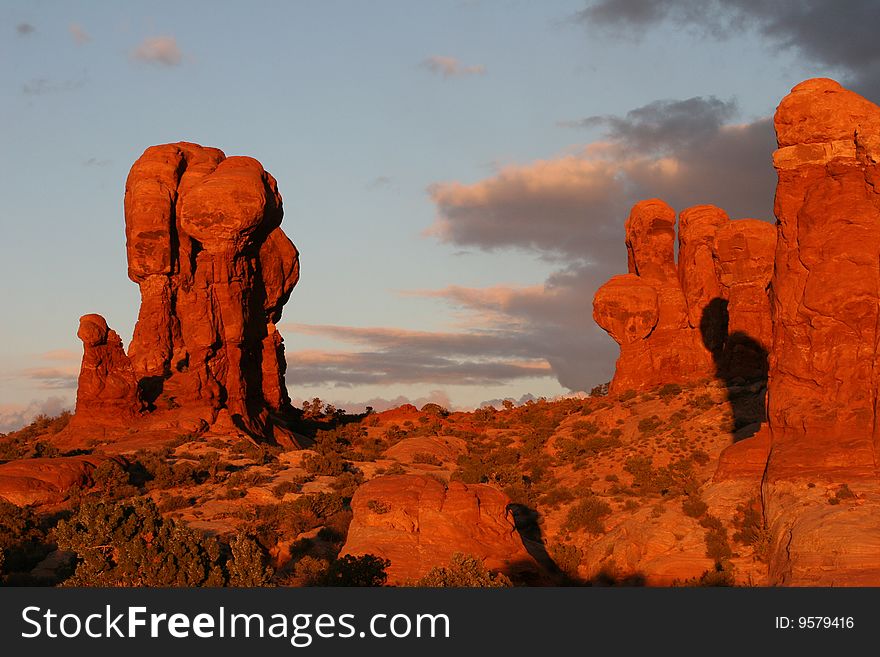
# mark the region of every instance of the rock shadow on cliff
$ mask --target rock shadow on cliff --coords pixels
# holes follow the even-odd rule
[[[754,435],[766,420],[766,394],[769,366],[767,348],[756,339],[742,331],[729,332],[729,318],[728,303],[726,299],[715,297],[703,309],[700,324],[700,331],[705,347],[712,355],[717,378],[724,382],[733,415],[733,438],[735,442]]]

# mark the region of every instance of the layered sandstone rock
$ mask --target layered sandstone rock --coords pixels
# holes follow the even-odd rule
[[[765,516],[774,538],[770,571],[773,582],[791,584],[876,584],[880,566],[880,525],[875,521],[880,511],[880,488],[877,477],[878,353],[880,334],[880,199],[880,108],[827,78],[801,82],[780,104],[774,117],[779,148],[773,155],[779,179],[775,206],[779,230],[771,297],[774,341],[770,359],[769,418],[771,448],[764,481]]]
[[[141,410],[136,377],[130,361],[125,352],[122,341],[116,332],[109,328],[104,318],[96,313],[82,316],[77,334],[82,341],[84,353],[77,388],[76,413],[73,419],[74,424],[119,424],[130,422]]]
[[[282,338],[276,328],[283,307],[299,277],[299,253],[281,229],[282,203],[275,179],[252,157],[226,157],[220,150],[183,142],[149,147],[131,168],[125,191],[125,225],[129,277],[140,287],[141,307],[127,355],[100,315],[85,316],[79,332],[85,347],[76,414],[70,431],[110,423],[127,423],[132,430],[152,431],[166,427],[187,432],[210,428],[293,444],[295,440],[286,427],[290,403],[284,380],[286,365]],[[58,439],[62,443],[71,436],[69,431]]]
[[[675,211],[658,199],[636,203],[625,226],[629,274],[614,277],[598,290],[594,298],[594,319],[622,347],[611,387],[613,391],[654,387],[661,384],[691,382],[713,375],[728,379],[756,379],[766,376],[767,347],[771,337],[767,291],[775,243],[775,227],[765,222],[749,219],[730,221],[724,211],[708,204],[683,210],[678,223],[679,260],[674,261]]]
[[[172,406],[185,409],[185,414],[212,424],[224,410],[235,426],[257,436],[272,435],[272,415],[282,413],[289,404],[283,376],[286,368],[281,337],[274,326],[299,276],[298,253],[280,227],[283,205],[274,179],[254,158],[224,156],[220,150],[184,143],[150,147],[133,166],[125,187],[126,231],[130,278],[141,286],[142,306],[129,352],[145,400],[157,408]]]
[[[108,458],[102,456],[91,455],[66,457],[21,459],[0,464],[0,497],[18,506],[53,504],[62,502],[68,498],[72,489],[78,487],[86,487],[92,483],[91,475],[96,468]]]
[[[448,566],[454,553],[459,552],[481,559],[490,570],[498,570],[515,577],[539,571],[537,564],[524,547],[508,507],[510,501],[504,493],[487,485],[466,485],[459,482],[444,484],[429,476],[400,475],[382,477],[368,481],[357,489],[351,503],[353,517],[342,553],[355,555],[372,554],[390,560],[389,583],[401,583],[422,577],[434,566]]]

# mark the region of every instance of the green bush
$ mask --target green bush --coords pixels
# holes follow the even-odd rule
[[[45,529],[39,519],[32,510],[26,507],[21,508],[3,499],[0,499],[0,551],[3,555],[4,563],[2,572],[6,574],[28,572],[48,554],[52,548]]]
[[[359,556],[346,555],[332,562],[326,572],[321,583],[326,586],[355,587],[380,587],[385,585],[387,578],[386,568],[390,566],[390,561],[370,554]]]
[[[563,528],[567,531],[584,530],[593,534],[603,534],[605,530],[602,519],[611,514],[612,510],[609,505],[595,496],[591,495],[581,500],[569,510]]]
[[[268,585],[273,575],[273,570],[268,563],[268,557],[260,545],[252,538],[240,532],[230,543],[231,558],[227,565],[229,586],[238,587],[263,587]]]
[[[143,497],[125,502],[110,502],[87,500],[69,520],[61,521],[56,528],[58,548],[77,553],[76,572],[63,584],[70,586],[126,587],[131,586],[222,586],[226,580],[220,542],[214,538],[202,538],[183,524],[162,516],[153,502]]]
[[[443,461],[436,456],[436,455],[424,452],[418,452],[413,455],[412,462],[416,464],[426,464],[438,466],[443,466]]]
[[[681,386],[674,383],[669,383],[671,384],[666,384],[661,387],[658,393],[661,399],[667,401],[672,398],[681,394],[682,390]]]
[[[480,559],[461,553],[456,553],[452,556],[450,566],[434,566],[425,576],[411,584],[416,587],[433,588],[500,588],[513,586],[510,579],[501,573],[491,574]]]

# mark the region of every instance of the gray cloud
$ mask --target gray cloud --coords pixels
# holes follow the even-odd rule
[[[682,101],[659,100],[619,116],[588,117],[585,122],[606,127],[605,140],[588,145],[576,154],[503,168],[487,179],[471,184],[449,182],[433,184],[428,191],[437,208],[437,218],[427,233],[456,246],[488,250],[517,248],[571,263],[585,263],[606,272],[615,270],[624,254],[623,223],[630,207],[638,200],[659,196],[678,209],[704,203],[718,204],[733,216],[771,219],[775,179],[770,159],[776,141],[770,118],[744,124],[728,123],[736,108],[732,101],[696,97]]]
[[[775,182],[771,159],[776,140],[770,118],[743,124],[734,124],[735,102],[697,97],[684,100],[659,100],[619,116],[588,117],[579,124],[605,127],[604,139],[585,146],[575,154],[502,169],[489,178],[470,184],[455,182],[439,183],[428,189],[438,214],[428,233],[457,247],[474,247],[487,251],[515,248],[557,261],[562,267],[541,286],[477,289],[456,287],[420,292],[474,312],[477,325],[515,328],[516,356],[546,359],[560,384],[569,389],[586,391],[611,377],[618,347],[592,320],[592,299],[596,289],[613,275],[627,271],[623,226],[631,205],[644,198],[661,197],[679,211],[695,204],[712,203],[725,209],[732,216],[771,220]]]
[[[45,389],[76,389],[78,380],[79,366],[60,367],[42,367],[25,369],[20,371],[21,376],[37,382],[38,387]]]
[[[28,36],[35,32],[36,28],[31,24],[26,22],[23,22],[16,25],[16,32],[18,36]]]
[[[362,328],[339,326],[296,324],[283,324],[278,327],[285,332],[318,335],[365,347],[360,351],[301,351],[288,353],[289,366],[286,377],[289,385],[314,386],[325,385],[346,386],[370,384],[383,385],[424,383],[466,385],[494,385],[517,379],[546,377],[552,375],[547,363],[522,341],[531,339],[530,335],[520,335],[517,329],[495,329],[461,333],[419,332],[388,328]]]
[[[623,117],[612,115],[593,116],[573,122],[561,122],[565,127],[584,127],[603,126],[607,129],[606,136],[638,152],[667,152],[713,138],[727,121],[736,115],[736,101],[722,101],[713,96],[705,98],[695,97],[684,100],[659,100],[630,111]]]
[[[691,0],[669,0],[662,2],[647,0],[597,0],[578,13],[577,18],[590,26],[627,33],[663,22],[704,31],[717,38],[723,38],[746,29],[756,30],[778,48],[794,50],[818,64],[841,71],[848,86],[870,98],[880,98],[880,50],[877,46],[876,28],[878,7],[874,0],[848,0],[844,2],[829,2],[825,0]]]
[[[556,272],[541,285],[522,287],[501,286],[479,289],[453,286],[442,290],[417,292],[421,295],[440,298],[453,305],[471,312],[473,321],[503,332],[506,327],[515,327],[515,333],[510,338],[509,352],[521,358],[542,359],[549,363],[552,373],[562,386],[571,390],[589,390],[597,384],[609,380],[617,352],[608,345],[609,338],[592,320],[592,293],[615,271],[613,266],[602,268],[580,265]],[[621,253],[616,266],[625,265],[625,254]]]

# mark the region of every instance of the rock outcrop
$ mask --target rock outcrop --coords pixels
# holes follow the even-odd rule
[[[68,498],[72,489],[91,485],[93,471],[108,458],[97,455],[47,458],[35,458],[21,459],[0,464],[0,498],[19,506],[55,504],[62,502]]]
[[[236,426],[260,437],[271,433],[271,415],[279,413],[290,403],[283,380],[285,367],[282,342],[275,325],[299,275],[298,252],[280,228],[283,204],[275,181],[254,158],[224,156],[220,150],[184,143],[149,147],[134,165],[127,179],[125,201],[129,277],[141,287],[142,305],[129,352],[145,400],[156,407],[173,406],[184,408],[186,414],[213,424],[224,410]]]
[[[83,343],[84,353],[77,388],[76,411],[72,422],[83,426],[106,425],[118,426],[132,421],[141,410],[137,382],[131,363],[125,352],[122,341],[116,332],[109,328],[104,318],[96,313],[82,316],[77,334]]]
[[[220,150],[183,142],[149,147],[132,167],[125,188],[125,224],[129,278],[140,286],[140,311],[127,356],[118,338],[99,315],[84,316],[79,333],[86,346],[73,428],[125,422],[132,430],[154,431],[166,427],[181,431],[200,431],[209,427],[289,444],[297,442],[286,427],[291,404],[284,381],[286,366],[282,339],[276,327],[283,308],[299,278],[299,253],[280,227],[284,210],[276,182],[257,160],[247,157],[226,157]]]
[[[771,339],[770,312],[767,287],[772,269],[776,229],[769,223],[751,219],[731,221],[724,211],[708,204],[683,210],[679,218],[679,260],[675,264],[675,210],[656,198],[635,204],[625,226],[629,274],[614,277],[597,291],[594,300],[594,319],[621,347],[611,390],[648,388],[667,383],[687,383],[715,375],[725,378],[757,379],[767,374],[766,346]]]
[[[878,420],[880,311],[880,107],[828,79],[814,79],[798,84],[779,105],[775,117],[778,147],[773,160],[779,177],[775,207],[779,233],[771,295],[773,335],[768,400],[771,447],[764,480],[765,516],[774,538],[770,580],[782,584],[876,584],[880,567],[880,483],[877,476]]]
[[[504,493],[487,485],[466,485],[459,482],[444,484],[430,476],[400,475],[376,478],[361,485],[352,498],[353,517],[342,553],[355,555],[372,554],[390,560],[389,583],[402,583],[422,577],[434,566],[448,565],[456,551],[481,559],[490,570],[503,572],[516,578],[525,574],[538,572],[538,565],[525,549],[508,508],[510,501]]]

